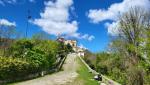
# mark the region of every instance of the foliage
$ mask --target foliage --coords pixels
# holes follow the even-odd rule
[[[95,69],[95,65],[94,67],[96,60],[96,56],[94,54],[87,50],[85,50],[85,57],[83,58],[88,65],[93,69]]]
[[[18,40],[15,40],[11,45],[7,51],[7,56],[9,57],[0,57],[0,80],[14,79],[19,78],[23,78],[31,74],[35,74],[40,72],[43,71],[47,71],[53,68],[58,63],[57,60],[60,57],[60,58],[65,57],[65,53],[66,54],[69,52],[67,46],[62,43],[59,43],[55,41],[50,40],[46,40],[28,39],[22,39]],[[57,56],[59,52],[61,56],[58,56]]]
[[[131,67],[133,68],[129,68],[127,71],[127,74],[128,78],[127,76],[128,82],[128,84],[131,85],[140,85],[144,84],[144,79],[143,75],[144,77],[143,71],[144,70],[136,67]]]
[[[67,49],[68,52],[73,52],[73,49],[71,45],[69,44],[66,45]]]
[[[36,51],[34,52],[39,53],[45,56],[48,61],[50,67],[51,66],[55,63],[55,62],[57,58],[56,55],[57,55],[59,50],[62,50],[60,49],[59,48],[60,44],[54,41],[49,41],[51,40],[47,41],[49,40],[42,40],[44,41],[40,41],[40,43],[38,43],[33,47],[33,51]],[[36,42],[35,40],[34,42]]]
[[[16,57],[23,57],[23,56],[25,52],[25,51],[30,50],[32,49],[34,45],[32,41],[27,39],[19,39],[21,40],[17,40],[9,47],[8,52],[9,56]]]
[[[150,40],[150,17],[150,13],[145,12],[143,9],[136,7],[135,8],[131,8],[128,12],[122,14],[119,18],[119,23],[117,27],[118,27],[120,34],[114,38],[109,46],[109,51],[108,53],[104,52],[98,53],[96,55],[96,62],[94,66],[98,72],[108,76],[112,79],[124,85],[148,85],[150,84],[149,80],[150,76],[150,44],[149,46]],[[93,62],[95,60],[90,60],[90,62]]]
[[[0,57],[0,79],[3,80],[4,78],[4,80],[17,78],[18,77],[27,76],[25,75],[30,74],[31,71],[32,73],[32,69],[30,68],[33,68],[31,64],[30,66],[30,63],[24,60],[17,58],[13,59],[15,58],[7,57]]]
[[[49,62],[45,56],[39,53],[37,53],[33,51],[28,51],[26,55],[25,54],[26,59],[30,64],[30,65],[34,66],[35,69],[36,67],[35,71],[38,72],[42,71],[43,70],[47,70],[50,66],[48,62]]]

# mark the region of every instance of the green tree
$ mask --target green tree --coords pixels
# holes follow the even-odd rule
[[[143,73],[144,71],[138,67],[141,60],[143,60],[144,53],[143,48],[145,48],[145,44],[144,46],[145,40],[143,39],[147,36],[145,32],[145,31],[149,26],[148,27],[149,23],[148,24],[147,19],[150,19],[149,15],[148,17],[147,14],[147,13],[144,9],[137,7],[133,7],[135,8],[132,8],[127,12],[121,15],[119,19],[119,23],[118,25],[120,33],[120,34],[111,44],[112,49],[113,47],[113,51],[121,55],[122,57],[123,61],[122,63],[124,68],[125,66],[126,73],[130,75],[127,75],[128,83],[126,84],[133,85],[143,85],[144,83],[144,78]],[[135,71],[137,70],[132,68],[137,68],[138,70],[139,71]],[[134,72],[134,74],[129,72],[132,71]],[[136,77],[132,77],[134,76],[138,76],[138,78]]]
[[[73,52],[73,49],[71,45],[69,44],[66,45],[67,49],[68,52],[66,53]]]

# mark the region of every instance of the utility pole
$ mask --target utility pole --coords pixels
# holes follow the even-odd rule
[[[28,10],[27,17],[27,21],[26,34],[25,36],[27,39],[28,35],[29,25],[29,21],[32,17],[31,18],[30,10]]]

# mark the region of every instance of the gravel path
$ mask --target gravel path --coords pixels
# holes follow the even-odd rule
[[[78,75],[76,72],[78,64],[77,63],[77,56],[74,54],[69,54],[66,60],[64,65],[63,66],[63,71],[61,71],[57,73],[55,73],[51,75],[47,75],[43,77],[27,81],[21,82],[13,85],[64,85],[69,82],[72,82]]]

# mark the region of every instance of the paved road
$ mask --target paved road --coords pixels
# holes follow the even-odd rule
[[[57,73],[55,73],[51,75],[47,75],[43,77],[27,81],[18,83],[14,85],[64,85],[69,82],[72,82],[78,75],[76,72],[78,64],[77,63],[77,56],[74,54],[69,54],[66,60],[64,65],[63,66],[63,71],[61,71]]]

